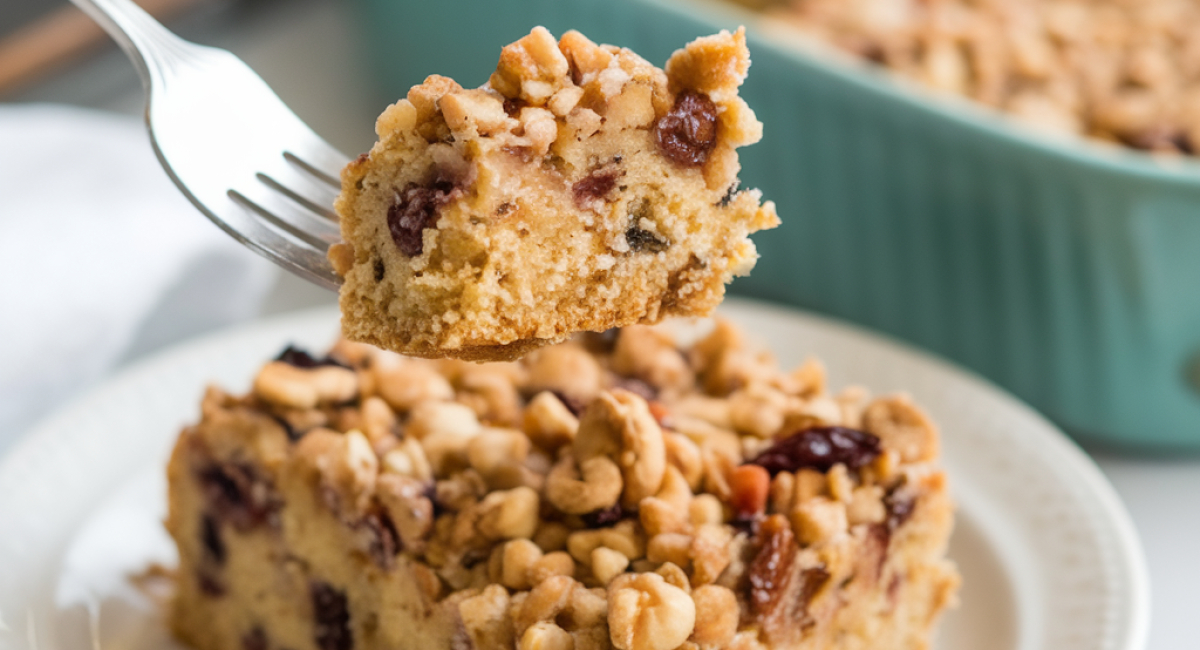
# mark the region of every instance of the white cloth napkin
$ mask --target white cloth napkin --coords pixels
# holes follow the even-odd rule
[[[77,392],[102,377],[124,358],[198,332],[257,315],[261,300],[277,274],[273,265],[233,241],[193,207],[171,182],[155,158],[143,124],[134,118],[54,105],[0,105],[0,454],[28,426]]]

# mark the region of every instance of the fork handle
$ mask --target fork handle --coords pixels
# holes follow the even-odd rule
[[[183,57],[188,49],[199,47],[177,36],[131,0],[70,0],[99,24],[118,44],[134,64],[146,90],[150,89],[152,82],[171,61]]]

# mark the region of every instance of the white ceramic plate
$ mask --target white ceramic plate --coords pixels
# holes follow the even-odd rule
[[[945,458],[959,510],[951,551],[964,576],[961,607],[944,617],[938,647],[943,650],[1142,650],[1148,627],[1148,586],[1144,558],[1128,515],[1113,490],[1089,459],[1043,418],[991,385],[929,356],[843,324],[798,312],[731,300],[722,311],[769,344],[788,367],[813,354],[825,360],[834,387],[856,382],[880,393],[904,388],[942,424]],[[128,577],[153,562],[172,563],[173,550],[159,524],[164,511],[163,463],[179,427],[196,418],[203,387],[213,381],[233,390],[245,390],[257,366],[291,341],[319,351],[330,343],[336,330],[337,313],[324,309],[252,324],[183,345],[123,372],[31,433],[0,465],[0,649],[175,648],[149,601],[130,585]]]

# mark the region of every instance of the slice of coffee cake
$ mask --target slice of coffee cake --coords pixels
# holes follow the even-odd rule
[[[324,360],[290,350],[260,371],[251,394],[238,398],[210,388],[199,423],[182,431],[169,466],[169,529],[179,548],[178,594],[170,618],[179,637],[199,650],[415,650],[460,649],[581,650],[768,649],[910,650],[927,648],[937,615],[953,600],[959,577],[944,556],[953,518],[933,423],[904,396],[869,397],[859,389],[827,392],[823,368],[813,361],[785,373],[722,322],[707,337],[684,349],[663,329],[635,326],[540,349],[514,365],[408,359],[359,344],[340,342]]]
[[[379,142],[345,169],[337,207],[345,243],[333,247],[329,257],[344,280],[341,303],[345,336],[410,355],[485,360],[509,359],[577,332],[659,321],[669,315],[708,315],[721,300],[726,282],[752,268],[758,255],[747,234],[779,224],[772,202],[762,203],[758,190],[738,190],[738,148],[760,140],[762,126],[737,92],[751,63],[742,30],[698,39],[673,55],[663,71],[626,49],[597,45],[575,31],[557,41],[541,27],[503,49],[497,70],[483,87],[467,90],[451,79],[432,75],[381,115],[376,125]]]

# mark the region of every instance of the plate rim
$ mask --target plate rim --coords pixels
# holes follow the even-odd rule
[[[1095,498],[1111,527],[1113,549],[1124,568],[1129,589],[1127,623],[1118,647],[1122,650],[1144,650],[1149,638],[1151,611],[1149,572],[1142,544],[1132,519],[1115,489],[1092,459],[1058,427],[1031,407],[992,382],[939,356],[888,335],[832,317],[776,304],[742,298],[728,298],[723,307],[745,316],[763,314],[769,317],[807,321],[822,329],[869,342],[916,363],[931,367],[938,373],[987,393],[1005,406],[1037,425],[1044,444],[1084,481],[1083,489]],[[152,376],[177,363],[180,358],[194,356],[200,351],[225,344],[231,339],[252,339],[288,329],[298,329],[298,323],[330,322],[330,339],[336,336],[337,306],[321,306],[281,314],[233,325],[167,346],[115,372],[59,407],[28,429],[0,460],[0,489],[8,482],[5,478],[22,474],[20,467],[54,445],[54,439],[64,427],[110,393],[118,393],[145,375]],[[6,499],[0,490],[0,507]]]

